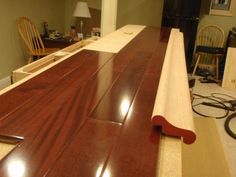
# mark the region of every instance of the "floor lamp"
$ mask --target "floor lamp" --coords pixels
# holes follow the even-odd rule
[[[80,20],[80,30],[81,36],[83,39],[83,18],[91,18],[90,12],[88,7],[87,2],[84,2],[78,1],[76,5],[76,7],[74,11],[73,16],[82,18]]]

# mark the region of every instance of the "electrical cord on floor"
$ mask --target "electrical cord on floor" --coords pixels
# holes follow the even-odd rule
[[[225,114],[226,115],[216,117],[216,119],[219,119],[226,118],[224,125],[225,130],[229,136],[230,136],[235,139],[236,139],[236,132],[235,132],[230,128],[230,124],[232,120],[236,118],[236,98],[233,97],[229,95],[220,93],[212,93],[211,96],[205,96],[197,94],[193,94],[195,100],[196,99],[205,99],[210,101],[212,102],[204,102],[204,101],[194,105],[192,105],[192,108],[195,113],[204,117],[210,117],[212,116],[208,115],[198,112],[194,107],[201,105],[210,106],[217,108],[223,109],[226,111]],[[230,100],[223,98],[222,96],[230,98]],[[229,116],[229,111],[235,112],[230,115]],[[227,106],[226,103],[230,105],[231,106]]]
[[[214,102],[211,102],[212,106],[215,104],[216,105],[217,104],[221,106],[222,107],[220,108],[225,110],[225,114],[222,116],[214,117],[217,119],[222,119],[228,116],[229,112],[229,109],[223,102],[211,97],[212,96],[205,96],[197,94],[193,94],[194,98],[195,99],[206,99]],[[201,105],[210,106],[205,103],[207,102],[200,102],[200,103],[193,105],[192,104],[192,108],[195,113],[204,117],[212,117],[212,116],[202,113],[201,113],[194,108],[197,106]],[[199,98],[195,98],[196,96]],[[215,107],[217,106],[213,106]]]
[[[233,131],[230,127],[230,122],[233,121],[231,120],[236,118],[236,113],[234,113],[232,114],[226,118],[225,125],[224,123],[225,130],[228,134],[229,135],[233,138],[236,139],[236,133],[234,132]]]
[[[221,99],[223,102],[223,100],[226,101],[230,101],[226,99],[218,96],[216,95],[224,96],[229,98],[233,100],[236,100],[236,98],[230,95],[219,93],[211,93],[211,96],[215,98]]]

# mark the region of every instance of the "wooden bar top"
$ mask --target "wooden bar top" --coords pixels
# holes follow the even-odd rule
[[[0,177],[6,177],[130,177],[156,177],[160,130],[153,128],[150,121],[168,40],[168,32],[163,29],[151,27],[146,27],[118,53],[113,53],[88,50],[83,50],[60,63],[0,96],[0,135],[12,137],[23,137],[8,155],[0,161]]]

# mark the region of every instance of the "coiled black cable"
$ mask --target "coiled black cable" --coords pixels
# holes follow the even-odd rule
[[[231,99],[236,100],[236,98],[230,95],[225,94],[221,93],[211,93],[211,96],[215,98],[217,98],[223,101],[229,101],[227,99],[217,96],[218,95],[227,97]]]
[[[196,99],[207,99],[213,101],[213,103],[217,103],[217,104],[221,105],[222,108],[225,109],[225,114],[222,116],[214,117],[217,119],[222,119],[228,116],[229,114],[229,109],[223,102],[218,100],[214,98],[212,98],[209,96],[205,96],[197,94],[193,94],[193,96],[196,96],[200,98],[193,98]],[[197,105],[202,105],[202,103],[198,103],[200,104],[192,105],[192,108],[195,113],[204,117],[212,117],[212,116],[201,113],[197,111],[194,107],[199,106]]]
[[[232,114],[226,118],[225,125],[224,123],[225,130],[228,134],[229,135],[233,138],[236,139],[236,132],[232,132],[234,131],[230,128],[230,122],[233,121],[231,120],[236,118],[236,113],[234,113]]]

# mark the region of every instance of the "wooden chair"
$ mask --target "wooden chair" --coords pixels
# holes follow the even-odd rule
[[[17,26],[20,34],[27,48],[28,53],[30,57],[28,61],[28,63],[32,62],[34,58],[35,59],[38,59],[42,57],[50,54],[59,50],[59,48],[45,48],[40,35],[36,27],[29,19],[25,17],[22,17],[17,20]]]
[[[204,27],[198,32],[196,44],[196,50],[195,54],[196,58],[196,61],[192,75],[194,76],[196,71],[197,67],[204,67],[208,68],[213,67],[215,70],[215,77],[217,81],[219,78],[219,61],[220,57],[224,54],[224,48],[223,48],[225,36],[224,32],[220,27],[211,25],[210,26],[206,26]]]

